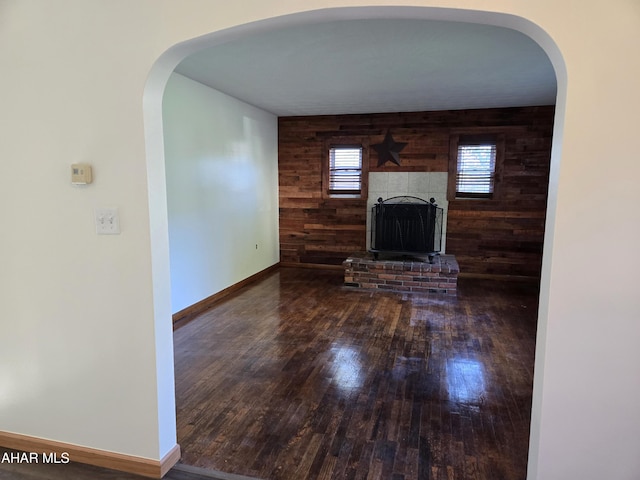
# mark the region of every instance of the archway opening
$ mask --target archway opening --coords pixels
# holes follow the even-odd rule
[[[168,228],[168,217],[166,209],[165,149],[162,124],[162,99],[169,76],[178,63],[192,53],[207,46],[214,46],[230,39],[286,27],[339,19],[416,19],[450,21],[500,26],[519,31],[529,36],[544,49],[555,68],[558,88],[550,176],[541,288],[539,304],[538,340],[536,350],[536,385],[541,383],[544,352],[544,336],[546,321],[546,304],[548,296],[548,279],[554,211],[564,106],[565,82],[564,66],[559,52],[549,37],[539,28],[525,19],[504,15],[481,12],[423,8],[376,8],[350,8],[304,13],[259,22],[216,33],[178,45],[167,52],[158,61],[150,78],[145,94],[145,116],[147,123],[148,165],[150,182],[150,213],[154,234],[153,238],[154,278],[154,298],[167,298],[171,283],[167,259],[170,253],[166,235]],[[530,464],[537,451],[537,418],[539,395],[534,384],[531,436]],[[160,395],[172,395],[173,372],[169,373],[173,366],[166,362],[167,382]],[[163,403],[170,407],[171,399]],[[166,308],[157,310],[167,313]],[[168,321],[166,317],[161,322]]]

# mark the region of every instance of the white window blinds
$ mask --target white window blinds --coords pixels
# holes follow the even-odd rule
[[[360,194],[362,181],[362,148],[358,147],[335,147],[330,149],[329,156],[329,193],[338,194]]]
[[[456,189],[458,196],[481,197],[490,197],[494,191],[496,168],[496,143],[461,143],[458,147],[457,166]]]

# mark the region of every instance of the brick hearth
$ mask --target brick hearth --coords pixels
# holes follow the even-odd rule
[[[407,257],[383,257],[377,261],[371,253],[355,253],[343,262],[344,270],[344,282],[345,286],[403,292],[420,292],[441,293],[455,295],[457,290],[457,278],[460,269],[454,255],[437,255],[430,264],[427,258]]]

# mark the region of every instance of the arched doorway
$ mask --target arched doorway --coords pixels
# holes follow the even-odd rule
[[[154,171],[153,180],[150,184],[150,208],[152,221],[156,221],[159,228],[157,243],[157,257],[160,268],[154,269],[160,275],[156,280],[157,293],[167,294],[169,271],[162,257],[167,255],[168,246],[162,236],[166,230],[166,215],[164,197],[164,153],[161,135],[162,130],[161,107],[162,93],[169,74],[180,60],[196,50],[208,45],[214,45],[230,38],[289,25],[299,25],[331,18],[419,18],[498,25],[520,31],[530,36],[545,50],[555,67],[558,83],[558,95],[551,167],[551,188],[547,214],[547,225],[553,225],[555,188],[559,161],[559,142],[561,135],[564,108],[565,74],[561,55],[550,38],[540,29],[529,21],[517,17],[483,12],[422,8],[350,8],[304,13],[264,21],[213,34],[178,45],[168,51],[158,61],[150,78],[145,94],[145,117],[147,121],[148,164],[149,172]],[[549,257],[547,253],[543,267],[542,289],[540,299],[539,338],[544,337],[548,279]],[[536,456],[537,440],[536,419],[539,395],[534,388],[534,403],[531,439],[531,456]],[[536,378],[539,384],[541,379],[544,352],[539,350],[543,345],[538,342]],[[544,251],[548,252],[551,246],[547,240]],[[551,232],[547,232],[547,238],[551,238]],[[162,175],[155,174],[162,171]]]

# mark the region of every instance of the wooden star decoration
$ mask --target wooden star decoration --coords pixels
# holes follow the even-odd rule
[[[387,131],[386,135],[382,143],[372,145],[372,147],[378,154],[378,167],[383,166],[388,160],[400,166],[399,152],[408,144],[403,142],[395,142],[392,137],[390,131]]]

